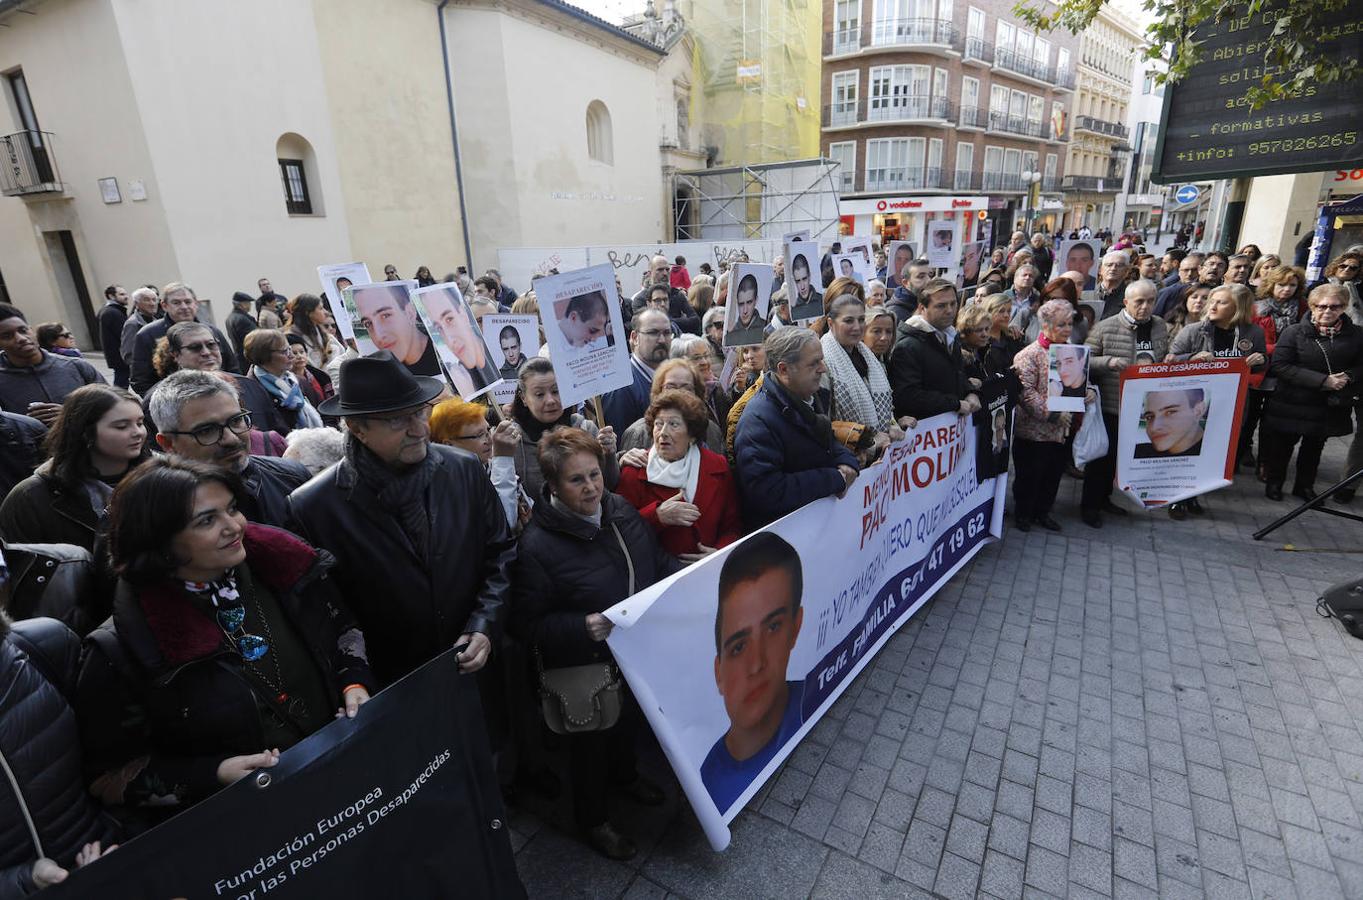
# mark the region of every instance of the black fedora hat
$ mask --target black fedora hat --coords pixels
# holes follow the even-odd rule
[[[332,416],[365,415],[396,411],[422,405],[431,401],[444,390],[444,382],[437,378],[413,375],[390,351],[379,351],[373,354],[348,360],[340,365],[337,394],[318,405],[320,414]]]

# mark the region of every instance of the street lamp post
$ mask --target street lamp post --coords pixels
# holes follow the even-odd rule
[[[1042,173],[1026,170],[1021,173],[1022,182],[1024,186],[1024,230],[1029,236],[1032,232],[1032,215],[1039,202],[1039,184],[1042,178]]]

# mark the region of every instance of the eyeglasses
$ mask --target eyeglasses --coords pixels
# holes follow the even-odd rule
[[[244,628],[245,610],[244,606],[221,606],[215,596],[213,602],[218,623],[245,661],[254,661],[260,659],[269,651],[269,644],[263,637],[245,632]]]
[[[1313,307],[1316,311],[1332,311],[1337,312],[1342,311],[1345,307],[1341,304],[1318,304]]]
[[[217,444],[221,440],[224,430],[229,430],[234,434],[239,436],[249,432],[252,422],[250,413],[244,411],[221,423],[207,423],[189,431],[163,431],[164,434],[192,436],[197,443],[204,446],[211,446]]]
[[[490,433],[489,429],[485,427],[483,429],[472,434],[458,436],[454,439],[461,441],[481,441],[487,439]]]
[[[207,341],[183,345],[179,348],[181,352],[186,351],[193,353],[201,353],[206,350],[210,352],[217,351],[220,346],[216,340],[209,340]]]
[[[424,405],[410,412],[389,416],[373,416],[367,417],[372,421],[383,423],[392,433],[406,430],[414,423],[428,421],[431,413],[431,405]]]
[[[648,329],[646,330],[639,330],[635,333],[641,336],[653,338],[659,337],[666,334],[670,334],[670,331],[667,331],[655,329]]]

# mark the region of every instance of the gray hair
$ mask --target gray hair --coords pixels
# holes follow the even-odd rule
[[[146,287],[142,287],[135,290],[131,293],[130,298],[133,303],[137,302],[144,299],[159,300],[156,290]]]
[[[1030,269],[1035,277],[1040,275],[1039,269],[1034,263],[1023,263],[1016,268],[1014,273],[1015,277],[1017,273],[1025,269]]]
[[[717,321],[722,323],[725,315],[725,308],[721,306],[713,306],[705,312],[702,318],[702,331],[708,329],[711,324]]]
[[[1127,285],[1125,296],[1130,296],[1133,289],[1138,289],[1148,292],[1152,298],[1157,297],[1159,289],[1157,285],[1152,281],[1148,279],[1137,279]]]
[[[314,475],[340,460],[344,453],[344,436],[339,430],[327,427],[313,427],[292,430],[286,437],[287,447],[282,457],[300,462]]]
[[[1131,266],[1131,259],[1125,250],[1111,250],[1101,258],[1103,264],[1110,262],[1120,260],[1125,266]]]
[[[872,290],[876,288],[879,288],[883,290],[887,290],[887,285],[878,279],[871,279],[866,284],[866,292],[869,297]]]
[[[819,336],[807,328],[795,325],[779,327],[767,336],[764,342],[768,371],[775,373],[779,363],[794,364],[798,361],[805,347],[811,343],[816,343],[820,340]]]
[[[1037,316],[1043,324],[1055,326],[1072,321],[1075,310],[1071,303],[1067,300],[1061,299],[1052,299],[1041,305],[1037,312]]]
[[[1243,260],[1247,262],[1252,262],[1250,255],[1242,253],[1239,253],[1232,255],[1228,258],[1228,262],[1239,260]]]
[[[168,298],[172,293],[185,292],[197,301],[197,296],[193,289],[187,283],[179,281],[174,281],[167,284],[162,288],[161,295],[163,299]]]
[[[486,297],[477,295],[474,295],[468,298],[470,309],[477,306],[488,306],[494,311],[498,311],[500,308],[496,301]]]
[[[156,385],[148,398],[148,410],[158,430],[162,432],[179,430],[180,424],[180,410],[188,402],[217,395],[226,395],[237,401],[239,397],[235,384],[211,372],[183,369],[174,372]]]
[[[705,345],[708,353],[709,347],[707,339],[699,335],[684,333],[679,336],[675,337],[671,343],[669,354],[671,358],[687,358],[690,348],[698,344]]]

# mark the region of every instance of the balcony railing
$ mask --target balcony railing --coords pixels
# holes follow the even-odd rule
[[[867,117],[867,122],[898,122],[929,119],[948,120],[952,118],[953,104],[944,96],[909,95],[883,99],[871,99]]]
[[[882,192],[906,190],[934,190],[948,188],[948,184],[944,180],[944,171],[938,167],[906,167],[895,169],[868,169],[865,181],[865,190],[869,192]]]
[[[832,53],[836,55],[854,52],[860,49],[861,30],[860,23],[837,29],[833,34]]]
[[[55,158],[52,153],[52,135],[46,132],[22,131],[0,138],[0,195],[13,196],[59,192],[63,190]]]
[[[1051,84],[1055,78],[1055,69],[1043,63],[1037,62],[1034,57],[1022,55],[1013,50],[1003,50],[995,51],[994,66],[1031,78]]]
[[[878,20],[873,23],[872,42],[873,46],[916,45],[937,45],[954,46],[958,43],[957,32],[950,20],[929,18],[917,19],[905,19],[891,18]]]
[[[967,37],[964,42],[963,49],[963,62],[979,61],[987,65],[992,65],[994,58],[994,45],[977,37]]]
[[[1058,176],[1053,175],[1049,176],[1044,176],[1040,186],[1043,193],[1054,193],[1059,191],[1061,186],[1061,180]]]
[[[856,102],[842,104],[836,104],[823,107],[823,128],[832,128],[856,125],[860,122],[860,113]]]
[[[1063,189],[1067,191],[1088,191],[1100,193],[1116,193],[1121,186],[1121,179],[1106,178],[1095,176],[1074,176],[1066,175],[1063,182]]]
[[[1046,131],[1044,123],[1027,119],[1021,116],[1015,116],[997,112],[990,112],[988,116],[988,130],[992,132],[1041,139],[1045,137]]]
[[[1022,193],[1026,188],[1020,173],[990,172],[982,172],[981,190],[989,192],[1003,193],[1012,192]]]
[[[1098,119],[1093,116],[1075,116],[1074,125],[1075,130],[1085,130],[1099,134],[1115,137],[1125,140],[1129,135],[1129,129],[1124,124]]]
[[[1056,89],[1067,90],[1073,90],[1075,86],[1075,74],[1069,67],[1061,68],[1057,67],[1054,79],[1053,84]]]
[[[986,127],[986,110],[977,106],[962,106],[959,111],[958,124],[960,128],[977,128],[982,129]]]

